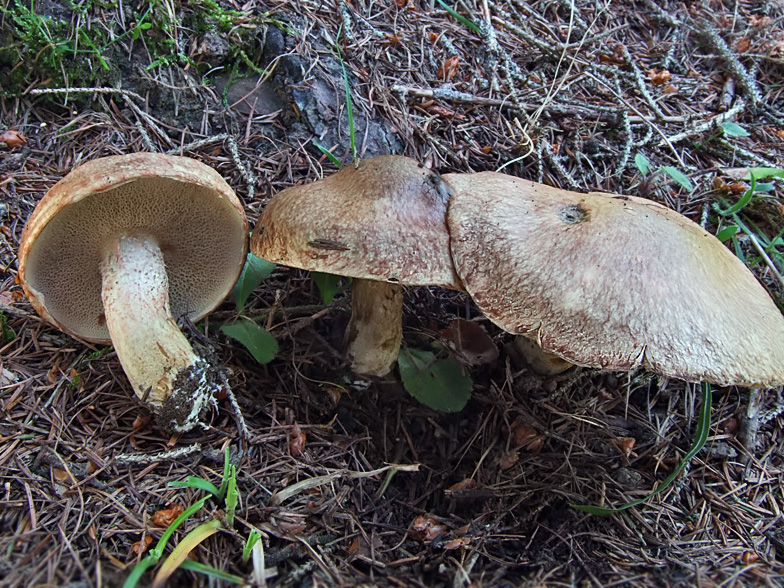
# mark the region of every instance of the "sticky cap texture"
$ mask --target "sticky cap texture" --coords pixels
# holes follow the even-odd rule
[[[442,177],[452,192],[448,216],[452,252],[459,276],[482,311],[501,328],[513,333],[528,333],[545,349],[581,366],[625,370],[641,366],[658,373],[690,381],[705,381],[721,385],[772,386],[784,383],[784,317],[751,272],[714,237],[678,213],[645,199],[595,193],[577,194],[501,174],[487,172],[476,174],[450,174]]]
[[[110,338],[102,314],[100,264],[105,248],[120,236],[151,235],[163,251],[169,282],[172,315],[176,318],[186,313],[193,320],[197,320],[215,308],[230,291],[244,264],[248,230],[242,205],[230,187],[215,170],[193,159],[146,153],[95,159],[75,169],[49,190],[39,203],[26,225],[22,235],[19,253],[20,280],[30,301],[42,316],[63,330],[88,340],[108,343]]]
[[[251,249],[254,254],[269,261],[303,269],[353,277],[412,285],[437,285],[455,289],[462,289],[451,262],[449,251],[449,238],[445,222],[448,197],[437,175],[408,158],[399,156],[379,156],[353,164],[322,180],[289,188],[277,194],[266,207],[251,238]]]

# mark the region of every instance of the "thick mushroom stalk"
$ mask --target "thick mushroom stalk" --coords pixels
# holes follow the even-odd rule
[[[177,431],[186,431],[196,424],[203,409],[214,400],[214,395],[225,385],[225,378],[196,354],[171,315],[169,297],[169,282],[163,254],[154,238],[147,236],[124,236],[109,246],[101,263],[102,289],[101,293],[106,324],[119,359],[138,397],[152,406],[166,425]]]
[[[446,216],[449,197],[438,175],[409,158],[398,156],[378,156],[345,167],[334,175],[308,184],[293,186],[277,194],[265,208],[251,239],[251,249],[254,254],[271,262],[313,271],[325,272],[354,278],[351,321],[345,337],[347,352],[353,370],[358,374],[378,376],[387,375],[397,359],[402,335],[402,286],[431,285],[461,290],[463,286],[454,269],[450,255]]]
[[[355,372],[373,376],[383,376],[389,373],[398,357],[402,339],[402,319],[403,301],[402,288],[399,284],[360,279],[355,279],[352,288],[352,316],[345,335],[346,354]]]
[[[224,368],[211,368],[189,344],[172,317],[186,316],[191,321],[198,321],[218,306],[231,290],[245,263],[248,228],[242,204],[224,179],[213,169],[193,159],[150,153],[139,153],[95,159],[74,169],[48,191],[35,208],[25,226],[19,246],[19,279],[31,304],[45,320],[73,336],[96,343],[113,345],[137,395],[148,403],[162,427],[185,432],[198,424],[201,411],[212,402],[214,392],[228,387]]]

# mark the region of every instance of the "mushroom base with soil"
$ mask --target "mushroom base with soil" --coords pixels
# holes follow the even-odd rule
[[[119,359],[137,396],[151,406],[162,426],[178,431],[187,431],[196,425],[204,409],[215,402],[215,394],[227,385],[225,377],[220,370],[213,368],[196,354],[171,315],[169,297],[169,283],[163,254],[154,238],[144,235],[120,237],[108,247],[100,267],[102,279],[102,298],[106,324]]]

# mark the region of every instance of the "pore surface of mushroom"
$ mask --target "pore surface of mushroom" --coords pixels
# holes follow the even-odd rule
[[[20,279],[30,301],[41,316],[64,331],[93,342],[112,343],[136,394],[150,404],[164,426],[184,431],[196,424],[200,412],[212,399],[212,393],[225,384],[225,377],[199,357],[176,325],[175,316],[197,321],[216,307],[230,291],[244,264],[248,230],[241,202],[217,172],[194,159],[145,153],[99,158],[78,167],[49,190],[30,217],[22,235],[19,254]]]
[[[385,375],[397,359],[401,339],[402,301],[401,285],[435,285],[462,290],[449,256],[449,237],[445,224],[448,196],[437,175],[409,158],[398,156],[379,156],[348,165],[333,175],[315,182],[286,189],[275,196],[266,207],[251,238],[251,252],[269,261],[308,270],[324,272],[355,278],[352,295],[353,314],[347,333],[347,353],[355,371],[370,375]]]
[[[712,235],[676,212],[646,199],[597,193],[579,194],[492,172],[472,174],[449,174],[442,176],[451,193],[448,215],[452,254],[457,273],[483,313],[504,330],[533,337],[543,348],[581,366],[622,370],[643,367],[660,374],[691,381],[705,381],[721,385],[772,386],[784,383],[784,317],[754,275]]]

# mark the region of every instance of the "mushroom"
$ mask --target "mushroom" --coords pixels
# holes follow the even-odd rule
[[[247,246],[248,226],[240,200],[215,170],[193,159],[148,153],[94,159],[72,171],[49,190],[36,207],[23,230],[19,253],[19,278],[31,304],[44,319],[73,336],[92,342],[112,344],[137,396],[151,406],[162,426],[183,432],[197,424],[203,409],[214,400],[214,393],[227,386],[224,371],[212,366],[194,351],[173,317],[196,321],[213,310],[229,294],[243,267]]]
[[[402,285],[433,285],[462,290],[462,285],[454,270],[449,254],[449,237],[445,223],[448,197],[437,175],[411,159],[399,156],[379,156],[348,165],[330,177],[308,184],[291,187],[277,194],[266,207],[251,237],[251,252],[269,261],[302,269],[352,277],[352,316],[346,334],[347,354],[356,373],[381,376],[388,373],[397,358],[402,336]]]
[[[713,236],[682,215],[647,199],[598,193],[578,194],[493,172],[470,174],[448,174],[441,177],[451,192],[448,214],[451,253],[458,275],[482,312],[502,329],[532,338],[545,350],[578,365],[611,370],[630,370],[637,367],[688,381],[703,381],[719,385],[772,386],[784,384],[784,318],[772,299],[744,264]]]

